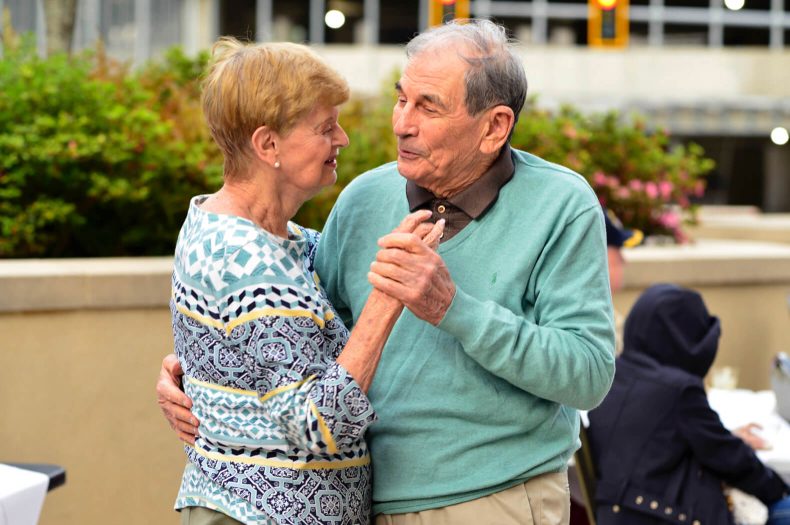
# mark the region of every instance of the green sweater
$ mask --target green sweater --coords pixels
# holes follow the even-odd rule
[[[368,395],[380,419],[367,431],[374,471],[373,496],[375,513],[402,513],[442,507],[488,495],[543,473],[562,471],[578,445],[578,409],[592,409],[606,395],[614,374],[614,341],[613,314],[607,272],[604,223],[601,208],[593,191],[579,174],[514,149],[515,175],[501,190],[498,200],[484,215],[438,247],[458,290],[452,304],[439,326],[430,326],[406,310],[396,325],[386,347]],[[404,180],[393,162],[359,176],[341,194],[322,234],[315,266],[336,309],[348,324],[357,319],[371,288],[366,276],[378,248],[375,241],[395,228],[408,212]]]

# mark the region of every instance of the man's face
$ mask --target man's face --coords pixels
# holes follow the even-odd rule
[[[393,131],[398,141],[398,169],[401,175],[440,196],[448,196],[481,176],[486,168],[486,160],[479,150],[484,131],[484,118],[469,116],[464,102],[465,92],[464,76],[468,67],[452,46],[438,50],[427,50],[410,59],[396,88],[399,95],[392,116]]]

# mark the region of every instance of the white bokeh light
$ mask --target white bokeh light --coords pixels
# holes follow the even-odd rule
[[[726,7],[731,10],[736,11],[737,11],[743,8],[745,4],[745,0],[725,0],[724,2]]]
[[[337,10],[331,10],[326,13],[325,18],[325,22],[327,26],[333,29],[337,29],[343,26],[345,22],[345,15],[341,11]]]
[[[771,132],[770,136],[773,143],[777,145],[783,145],[787,144],[790,139],[790,134],[786,128],[782,127],[775,127]]]

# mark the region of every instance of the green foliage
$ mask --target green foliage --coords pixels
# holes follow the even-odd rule
[[[205,127],[199,101],[199,81],[209,59],[206,52],[193,59],[174,48],[164,58],[135,72],[106,58],[102,50],[77,56],[54,55],[46,59],[37,58],[32,40],[17,42],[7,38],[0,69],[0,257],[109,256],[171,254],[191,196],[215,191],[222,184],[222,157]],[[532,101],[522,114],[513,136],[513,145],[574,169],[588,179],[604,204],[614,210],[628,226],[642,229],[647,234],[669,234],[682,241],[678,209],[684,211],[686,220],[693,220],[692,196],[700,196],[704,190],[703,175],[714,166],[696,146],[670,148],[666,132],[647,132],[643,122],[624,123],[615,113],[588,116],[568,107],[554,114],[538,109]],[[396,143],[391,130],[392,88],[388,85],[384,96],[354,99],[343,108],[340,119],[352,143],[339,154],[338,183],[304,205],[295,219],[300,223],[320,230],[339,192],[358,174],[395,159]]]
[[[197,76],[177,52],[171,53],[163,64],[140,72],[140,77],[107,60],[100,51],[92,55],[69,56],[59,53],[40,60],[30,40],[7,48],[0,65],[0,175],[0,256],[94,256],[158,254],[171,253],[191,195],[218,188],[221,183],[221,157],[201,125],[196,125]],[[148,75],[157,82],[138,80]]]
[[[670,147],[668,134],[663,130],[647,131],[645,122],[637,117],[626,123],[616,112],[601,114],[585,115],[570,107],[563,107],[556,115],[537,108],[533,99],[522,114],[516,127],[512,141],[514,147],[528,151],[546,159],[568,167],[584,176],[593,187],[601,202],[615,213],[628,227],[642,230],[647,235],[672,236],[678,243],[685,240],[681,223],[695,221],[696,211],[691,199],[703,196],[705,185],[703,177],[714,167],[713,161],[704,157],[700,146],[693,144]]]

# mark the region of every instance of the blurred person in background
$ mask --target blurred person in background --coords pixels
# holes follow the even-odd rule
[[[630,248],[638,246],[644,239],[643,233],[639,230],[625,228],[621,222],[611,210],[604,209],[605,224],[606,232],[607,255],[610,283],[610,287],[613,294],[621,290],[624,285],[624,278],[625,260],[622,253],[622,248]]]
[[[589,414],[590,426],[587,431],[598,476],[595,498],[597,505],[596,519],[599,525],[633,525],[671,523],[708,524],[730,524],[734,521],[721,486],[725,483],[757,497],[769,507],[771,525],[790,524],[788,486],[774,471],[764,466],[747,444],[726,429],[708,403],[703,380],[716,355],[720,333],[719,320],[709,314],[700,295],[694,291],[673,285],[661,284],[648,288],[635,303],[626,321],[623,353],[618,357],[614,383],[603,403]]]
[[[625,228],[621,222],[611,210],[604,209],[607,249],[607,258],[611,293],[615,294],[624,288],[624,283],[626,262],[621,250],[636,247],[642,243],[644,236],[640,230]],[[624,317],[615,308],[614,312],[616,344],[615,342],[616,355],[621,353],[623,345],[622,337]]]
[[[214,194],[193,197],[176,245],[171,306],[177,365],[184,372],[183,385],[202,426],[185,447],[188,458],[176,504],[184,524],[269,523],[323,523],[329,518],[349,524],[368,524],[371,504],[371,473],[364,433],[376,416],[367,394],[388,335],[404,306],[376,289],[370,294],[351,335],[336,314],[314,272],[314,257],[319,234],[289,222],[301,205],[321,189],[335,183],[338,152],[349,140],[337,121],[339,105],[349,99],[347,83],[306,46],[287,43],[244,45],[233,39],[222,39],[215,45],[213,61],[203,86],[202,105],[212,136],[224,154],[224,185]],[[443,224],[418,226],[432,214],[422,211],[408,216],[395,231],[406,236],[420,231],[437,243]]]

